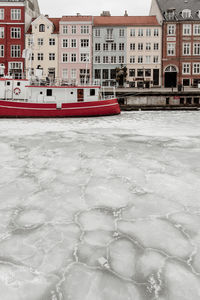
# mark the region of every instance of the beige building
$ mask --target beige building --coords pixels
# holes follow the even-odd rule
[[[161,86],[161,71],[162,49],[162,27],[158,22],[155,16],[148,16],[146,17],[135,17],[135,24],[129,25],[127,28],[127,76],[126,80],[129,87],[144,87]]]
[[[47,79],[45,78],[53,79],[58,77],[58,44],[59,24],[60,18],[50,18],[47,16],[41,15],[32,21],[31,25],[26,34],[26,73],[28,77],[28,74],[33,75],[38,74],[37,70],[40,69],[42,74],[42,79]]]

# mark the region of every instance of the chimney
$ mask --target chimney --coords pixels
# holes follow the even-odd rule
[[[44,15],[46,16],[44,17],[49,18],[49,15],[47,14]]]
[[[110,11],[103,11],[101,14],[101,16],[107,17],[111,16]]]
[[[77,12],[76,16],[80,16],[82,14],[78,13]]]
[[[128,13],[126,9],[124,15],[124,16],[128,16]]]

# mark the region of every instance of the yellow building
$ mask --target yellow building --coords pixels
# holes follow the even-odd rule
[[[38,68],[42,74],[42,79],[47,79],[45,78],[53,79],[58,77],[58,44],[59,24],[60,18],[50,18],[46,15],[40,15],[39,17],[33,20],[26,34],[26,51],[25,55],[26,59],[26,76],[32,75],[36,75]]]

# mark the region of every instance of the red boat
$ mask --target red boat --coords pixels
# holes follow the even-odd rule
[[[104,116],[120,114],[120,108],[116,97],[102,98],[99,86],[67,86],[55,85],[51,86],[47,85],[33,84],[31,86],[27,80],[5,79],[0,79],[0,117],[15,117],[19,118],[30,117],[42,117],[40,118],[49,117],[81,117]]]

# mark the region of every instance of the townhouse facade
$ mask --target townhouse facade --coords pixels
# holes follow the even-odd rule
[[[188,86],[192,86],[196,87],[200,82],[200,9],[199,2],[195,0],[186,1],[172,0],[165,1],[163,0],[152,0],[152,4],[150,14],[156,14],[160,23],[162,24],[163,38],[162,42],[163,46],[162,57],[162,83],[164,87]]]
[[[122,69],[126,65],[127,57],[126,59],[127,37],[127,29],[123,21],[125,17],[105,16],[100,16],[98,17],[94,17],[93,30],[93,81],[102,85],[103,86],[112,86],[116,85],[116,75],[117,69]],[[123,85],[123,81],[121,84]]]
[[[77,84],[81,85],[86,84],[90,84],[92,79],[92,30],[93,16],[84,16],[78,15],[76,16],[63,16],[60,21],[59,48],[59,75],[63,82],[71,84]]]
[[[25,47],[25,33],[31,21],[31,19],[39,14],[39,8],[37,0],[5,0],[0,2],[0,68],[0,76],[9,75],[19,79],[23,77],[25,64],[24,58],[22,56],[23,51]]]
[[[162,28],[158,22],[155,16],[153,17],[132,17],[131,24],[127,28],[127,87],[145,87],[147,88],[161,85],[161,79],[162,47]]]
[[[60,18],[49,18],[48,16],[40,15],[39,17],[32,21],[31,25],[26,34],[26,48],[27,52],[26,59],[26,73],[28,78],[32,75],[35,75],[36,71],[40,69],[41,79],[46,79],[53,80],[59,76],[58,71],[58,66],[59,56],[58,52],[59,34],[59,24]]]

